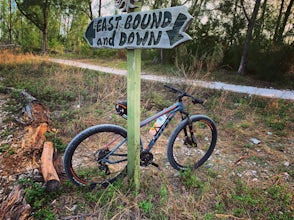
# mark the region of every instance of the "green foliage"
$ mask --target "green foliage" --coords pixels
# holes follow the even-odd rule
[[[202,189],[204,185],[203,184],[201,180],[197,178],[195,174],[191,171],[193,170],[188,169],[188,170],[180,172],[180,177],[183,184],[189,189],[193,189],[197,188]]]
[[[0,153],[2,153],[6,152],[10,150],[10,145],[8,144],[1,144],[0,147]]]
[[[227,48],[224,52],[224,58],[221,64],[230,70],[237,70],[240,63],[240,61],[242,53],[242,46],[240,45],[232,45],[231,47]]]
[[[50,132],[46,132],[45,137],[46,135],[46,140],[48,141],[52,141],[54,148],[56,148],[59,153],[61,153],[65,151],[67,145],[63,143],[62,139],[59,137],[58,137],[56,133]]]
[[[55,219],[55,214],[51,211],[50,202],[52,200],[57,196],[56,192],[47,192],[43,186],[39,183],[35,182],[31,179],[24,178],[24,179],[19,180],[19,182],[24,188],[25,186],[25,198],[27,202],[31,205],[32,209],[33,216],[37,219],[46,219],[51,220]]]
[[[275,184],[266,189],[262,190],[253,186],[249,186],[240,180],[236,182],[236,186],[232,190],[231,197],[226,199],[222,198],[225,203],[221,205],[221,209],[225,208],[226,210],[227,206],[233,206],[232,212],[236,217],[240,217],[245,216],[249,214],[252,218],[256,218],[259,214],[257,213],[263,213],[263,216],[267,216],[270,219],[291,219],[291,195],[287,191],[285,186]],[[219,209],[219,202],[216,206],[217,209]]]
[[[254,45],[249,49],[249,54],[250,58],[248,62],[248,73],[252,74],[258,78],[263,80],[270,81],[280,81],[289,80],[289,76],[291,70],[291,66],[294,61],[294,51],[293,47],[286,47],[286,46],[274,48],[266,49],[261,51],[259,45]]]
[[[152,196],[147,200],[140,201],[138,205],[141,210],[146,214],[150,214],[151,211],[153,207],[152,198]]]

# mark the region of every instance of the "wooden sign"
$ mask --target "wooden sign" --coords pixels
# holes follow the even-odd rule
[[[85,33],[85,38],[91,47],[96,48],[106,48],[121,49],[125,48],[130,49],[157,48],[172,48],[192,38],[185,32],[193,17],[188,12],[186,6],[178,6],[174,7],[149,11],[136,12],[119,15],[95,18],[89,24]]]

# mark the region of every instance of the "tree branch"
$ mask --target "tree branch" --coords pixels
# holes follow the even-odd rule
[[[250,22],[250,19],[248,15],[244,6],[244,0],[241,0],[241,6],[245,16],[248,22]]]

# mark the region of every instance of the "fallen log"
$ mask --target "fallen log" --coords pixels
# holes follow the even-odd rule
[[[53,164],[54,147],[52,142],[46,141],[44,144],[43,151],[41,157],[41,170],[44,180],[46,189],[49,191],[54,191],[59,189],[60,185],[60,180],[56,171]]]
[[[46,137],[45,135],[48,130],[48,124],[46,123],[41,123],[38,127],[29,126],[25,128],[26,132],[24,135],[24,137],[22,143],[22,148],[25,149],[29,149],[33,150],[42,149],[44,143],[46,139]]]

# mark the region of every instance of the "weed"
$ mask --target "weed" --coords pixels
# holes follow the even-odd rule
[[[8,144],[1,144],[0,147],[0,153],[4,153],[8,151],[9,151],[10,147],[10,145]]]
[[[193,170],[189,169],[185,171],[181,171],[180,174],[180,178],[183,184],[189,189],[195,188],[199,188],[201,189],[203,188],[203,184],[196,176],[192,171]]]
[[[7,129],[3,129],[5,130],[1,131],[0,136],[0,138],[5,138],[9,136],[10,134],[11,136],[11,131]]]
[[[40,219],[53,220],[57,219],[56,218],[55,212],[54,214],[50,209],[41,209],[37,210],[37,211],[33,213],[33,215],[35,219]]]
[[[254,147],[254,145],[250,143],[246,143],[245,146],[245,147],[249,149],[253,149]]]
[[[250,123],[246,122],[244,122],[239,126],[243,129],[251,128],[250,127]]]
[[[250,216],[254,219],[258,216],[260,217],[263,216],[270,219],[290,219],[291,213],[291,202],[292,198],[291,194],[287,192],[287,187],[275,184],[267,189],[262,190],[257,187],[253,186],[249,186],[238,180],[231,196],[228,202],[233,205],[232,212],[235,216],[239,217]]]
[[[162,204],[166,202],[164,201],[166,201],[168,196],[168,192],[166,187],[167,186],[162,184],[160,188],[160,203]]]
[[[223,213],[224,211],[224,203],[220,202],[218,202],[215,207],[216,214],[217,213]]]
[[[57,195],[56,192],[47,192],[43,186],[39,183],[35,182],[31,179],[23,178],[25,179],[18,180],[20,184],[25,187],[25,198],[28,203],[32,206],[32,215],[37,219],[55,219],[55,214],[49,209],[51,209],[49,201],[53,200]]]
[[[151,211],[153,207],[152,198],[152,196],[150,196],[148,200],[146,200],[140,201],[138,205],[141,210],[146,214],[150,214]]]
[[[45,137],[46,135],[46,140],[51,141],[53,142],[53,146],[57,149],[57,151],[61,153],[65,151],[67,145],[63,143],[62,139],[59,137],[57,137],[57,134],[52,132],[46,132]]]
[[[215,215],[212,213],[208,213],[206,214],[205,215],[205,220],[210,220],[215,219]]]

